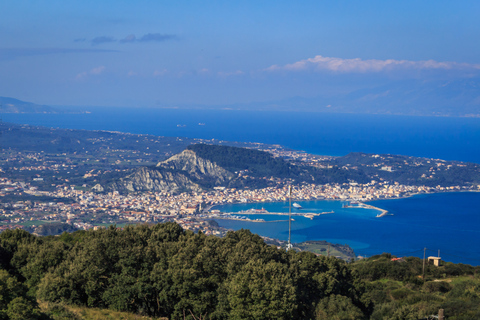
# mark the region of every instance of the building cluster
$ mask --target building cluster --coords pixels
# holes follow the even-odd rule
[[[26,183],[16,182],[0,177],[0,197],[6,197],[21,193],[33,196],[41,196],[57,200],[49,202],[35,201],[35,197],[22,201],[0,201],[0,228],[17,227],[32,225],[36,222],[57,221],[71,224],[81,229],[85,229],[112,224],[157,222],[174,220],[187,229],[195,231],[201,230],[208,234],[217,234],[221,231],[206,222],[210,212],[215,212],[215,206],[219,205],[252,202],[274,202],[289,201],[288,186],[248,190],[218,187],[211,191],[175,194],[164,192],[144,192],[140,194],[121,194],[114,192],[99,194],[66,185],[58,185],[54,191],[40,191]],[[292,187],[292,199],[296,201],[317,199],[351,201],[366,201],[404,197],[419,193],[471,190],[475,187],[445,187],[409,186],[393,183],[371,181],[366,184],[351,183],[342,185],[336,184],[319,185],[307,184]]]

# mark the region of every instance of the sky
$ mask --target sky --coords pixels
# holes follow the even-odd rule
[[[463,79],[478,79],[480,71],[480,1],[409,1],[308,1],[248,1],[210,1],[84,0],[80,1],[58,0],[5,0],[0,2],[0,95],[46,105],[161,107],[193,104],[219,106],[305,97],[346,94],[395,82],[459,81]]]

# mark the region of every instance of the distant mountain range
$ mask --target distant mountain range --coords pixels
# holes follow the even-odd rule
[[[61,111],[46,105],[39,105],[34,103],[22,101],[14,98],[4,97],[0,97],[0,103],[1,105],[0,112],[5,113],[61,113]]]
[[[224,105],[176,104],[172,105],[158,105],[162,107],[176,107],[188,109],[222,109],[280,111],[294,111],[340,113],[390,114],[395,115],[438,116],[473,117],[480,117],[480,78],[473,77],[449,81],[443,80],[414,80],[392,81],[379,85],[366,86],[362,89],[354,90],[348,93],[326,93],[323,89],[316,97],[295,97],[279,100],[261,102],[239,103]],[[0,97],[3,113],[63,113],[65,109],[60,110],[47,106],[4,97]],[[73,109],[69,112],[83,112]]]
[[[374,85],[347,93],[321,93],[314,97],[293,97],[282,100],[233,104],[222,106],[224,108],[240,110],[287,111],[295,111],[341,113],[387,114],[396,115],[480,117],[480,78],[470,78],[452,81],[437,80],[431,81],[412,80],[406,81],[395,81],[380,85]],[[201,105],[189,105],[184,108],[209,108],[209,106]]]

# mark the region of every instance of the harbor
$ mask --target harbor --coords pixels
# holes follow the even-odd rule
[[[254,208],[246,210],[235,212],[220,213],[210,216],[216,219],[221,219],[240,220],[254,222],[274,222],[287,221],[289,220],[272,220],[266,221],[263,219],[250,219],[243,215],[270,215],[285,216],[289,216],[290,213],[286,212],[270,212],[263,208],[261,209],[252,209]],[[332,214],[335,212],[332,210],[318,213],[312,212],[292,212],[291,215],[293,217],[303,216],[304,217],[312,220],[317,217],[328,214]]]

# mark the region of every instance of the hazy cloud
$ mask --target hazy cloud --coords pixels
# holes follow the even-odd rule
[[[0,60],[5,60],[12,59],[24,56],[48,55],[53,54],[62,54],[79,53],[83,53],[120,52],[116,50],[87,49],[80,49],[58,48],[0,48]]]
[[[73,42],[85,42],[86,40],[86,38],[78,38],[73,40],[75,41]]]
[[[104,66],[99,66],[97,67],[92,69],[88,71],[80,72],[82,73],[77,74],[76,79],[78,80],[82,80],[87,78],[88,76],[93,75],[99,75],[103,73],[106,69],[106,67]]]
[[[137,40],[135,35],[133,34],[131,34],[129,35],[119,41],[122,43],[128,43],[135,42]]]
[[[106,68],[104,66],[100,66],[96,68],[94,68],[89,72],[92,74],[97,75],[103,73]]]
[[[237,76],[245,74],[244,73],[244,72],[240,70],[236,70],[238,71],[228,72],[223,72],[221,71],[217,73],[218,76],[223,77]]]
[[[148,33],[138,38],[133,34],[131,34],[120,40],[121,43],[126,43],[145,42],[163,42],[165,41],[177,39],[176,35],[165,34],[155,33]]]
[[[149,41],[161,42],[169,40],[172,40],[177,38],[177,36],[168,34],[153,33],[149,33],[142,36],[138,41],[141,42],[151,42]]]
[[[101,44],[114,42],[127,43],[152,42],[162,42],[179,38],[175,35],[169,34],[153,33],[149,33],[137,38],[135,34],[130,34],[119,40],[117,40],[112,36],[100,36],[96,37],[91,40],[92,45],[97,45]],[[75,42],[84,41],[81,39],[76,39]]]
[[[116,40],[111,36],[98,36],[100,37],[96,37],[91,40],[91,44],[93,45],[97,45],[107,43],[115,42]]]
[[[168,72],[167,69],[162,69],[164,70],[155,70],[153,74],[154,77],[159,77],[164,75]]]
[[[415,70],[436,70],[440,69],[447,70],[476,70],[480,69],[480,65],[476,64],[459,63],[455,62],[439,62],[432,60],[420,61],[398,60],[391,59],[383,60],[372,59],[368,60],[363,60],[359,58],[351,59],[345,59],[333,57],[325,57],[318,55],[313,58],[303,60],[282,66],[273,65],[265,70],[270,71],[329,71],[341,73],[364,73],[406,69]]]

